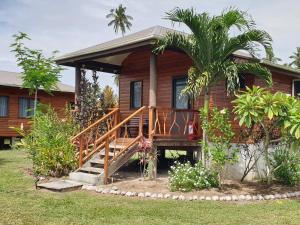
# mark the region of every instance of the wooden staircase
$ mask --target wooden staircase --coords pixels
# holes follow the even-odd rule
[[[69,180],[95,185],[104,183],[105,185],[108,181],[108,178],[116,172],[121,167],[137,152],[139,143],[143,136],[142,132],[143,128],[143,112],[146,108],[143,107],[133,113],[121,122],[117,121],[119,117],[118,112],[118,108],[112,111],[78,134],[71,141],[76,144],[78,148],[79,168],[74,172],[70,173]],[[137,117],[139,115],[139,124],[137,136],[133,138],[128,136],[127,124],[132,119]]]

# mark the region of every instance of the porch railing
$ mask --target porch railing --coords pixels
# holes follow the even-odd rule
[[[200,137],[201,133],[199,122],[199,114],[198,110],[188,109],[178,109],[158,107],[149,107],[149,127],[150,137],[155,138],[172,138],[172,137],[180,139],[187,139],[189,135],[189,126],[192,126],[193,130],[193,134],[194,138]],[[151,126],[150,124],[154,124]]]
[[[78,147],[79,161],[79,166],[81,167],[92,155],[98,151],[99,151],[105,146],[100,144],[98,144],[97,140],[105,134],[111,130],[118,124],[119,120],[119,109],[117,108],[118,109],[113,109],[108,113],[85,129],[80,132],[70,140]],[[113,134],[116,135],[116,133]]]

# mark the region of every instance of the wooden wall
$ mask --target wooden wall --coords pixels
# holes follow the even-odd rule
[[[143,90],[142,105],[148,106],[149,102],[149,65],[151,50],[141,50],[130,54],[123,62],[120,74],[120,81],[119,104],[121,113],[123,118],[127,116],[135,110],[130,109],[130,82],[141,80],[143,81]],[[181,53],[169,51],[166,51],[164,54],[157,57],[157,106],[164,107],[172,107],[172,78],[178,76],[187,75],[188,70],[192,64],[192,61],[185,55]],[[221,81],[216,86],[212,88],[210,106],[215,106],[221,109],[225,107],[231,111],[233,107],[231,102],[234,97],[228,96],[226,92],[225,81]],[[291,94],[292,90],[292,83],[293,77],[277,72],[273,72],[273,84],[272,91],[280,91]],[[246,75],[246,85],[249,86],[255,85],[260,86],[266,86],[262,80],[251,75]],[[203,105],[203,99],[201,95],[199,100],[195,102],[194,108],[197,109]],[[232,123],[236,133],[240,132],[240,128],[237,121],[233,121]]]
[[[19,97],[29,97],[29,93],[27,89],[23,89],[10,87],[4,87],[0,86],[0,96],[9,96],[8,102],[9,106],[8,112],[9,116],[7,117],[0,117],[0,136],[7,137],[11,137],[18,136],[18,134],[8,127],[20,127],[23,122],[24,128],[28,127],[28,120],[23,118],[19,118]],[[71,103],[69,102],[74,102],[74,93],[54,92],[52,96],[48,94],[43,91],[38,91],[38,98],[41,103],[50,105],[61,115],[61,111],[65,108],[66,104]],[[34,98],[34,96],[30,96],[30,98]]]
[[[120,74],[120,81],[119,88],[120,86],[119,97],[119,106],[122,113],[123,118],[127,116],[135,110],[130,108],[130,82],[133,81],[143,80],[143,88],[142,105],[147,106],[149,105],[149,80],[150,60],[151,50],[141,50],[130,54],[123,62],[122,67]],[[192,64],[192,62],[186,55],[179,53],[170,51],[166,51],[163,55],[159,55],[157,58],[157,106],[172,107],[172,81],[173,77],[185,75],[187,74],[187,71]],[[178,62],[180,63],[173,63]]]

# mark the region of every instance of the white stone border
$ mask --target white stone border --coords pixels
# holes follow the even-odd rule
[[[229,195],[219,196],[215,195],[209,196],[193,195],[189,196],[179,195],[174,195],[170,193],[162,194],[163,193],[140,192],[121,191],[117,187],[107,188],[98,188],[95,186],[91,186],[85,185],[81,187],[84,190],[96,191],[97,193],[115,195],[119,195],[127,197],[149,198],[150,199],[171,199],[175,200],[196,201],[198,200],[203,201],[256,201],[269,200],[282,199],[286,199],[296,197],[300,197],[300,191],[294,192],[290,192],[282,194],[256,195]]]

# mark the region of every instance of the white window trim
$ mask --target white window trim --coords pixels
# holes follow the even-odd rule
[[[292,82],[292,96],[295,97],[294,94],[294,82],[296,81],[300,81],[300,79],[293,79]]]

